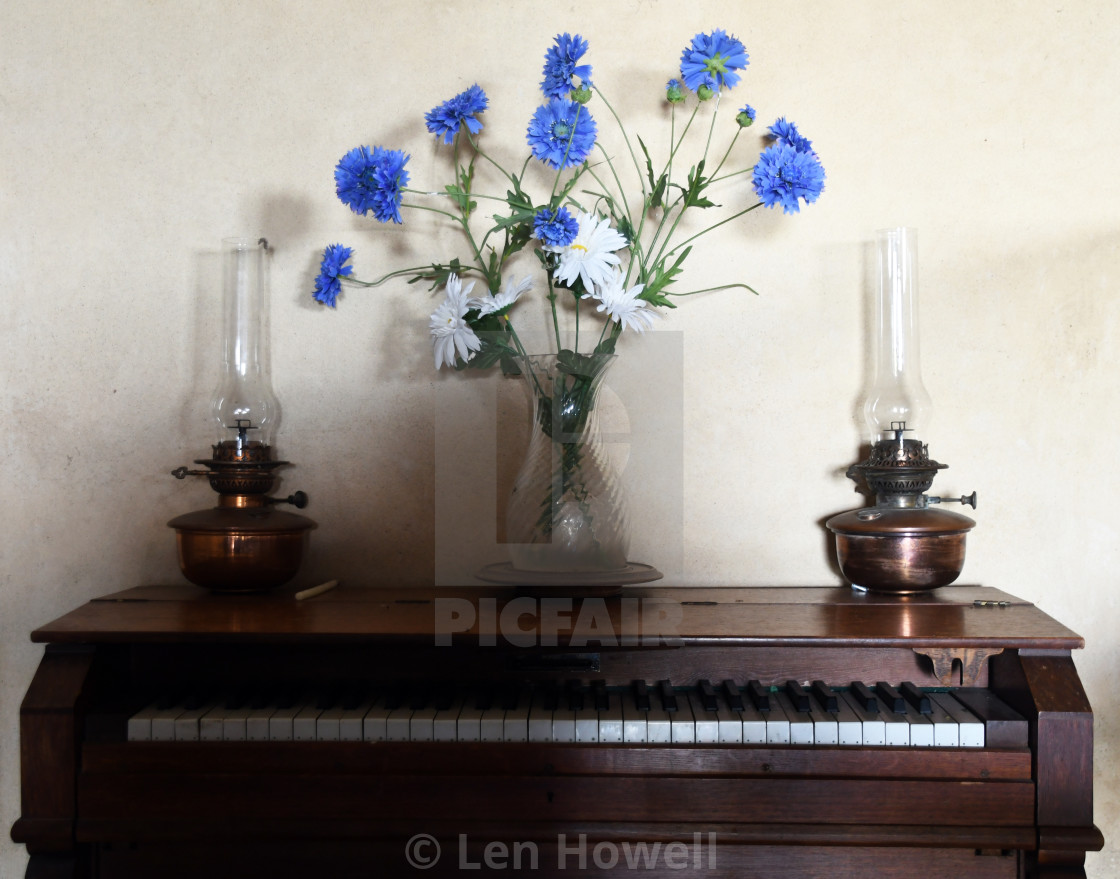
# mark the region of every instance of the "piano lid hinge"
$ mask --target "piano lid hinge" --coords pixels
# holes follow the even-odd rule
[[[981,677],[988,659],[1003,652],[1004,648],[926,647],[913,647],[914,652],[931,660],[935,675],[943,686],[974,686]]]

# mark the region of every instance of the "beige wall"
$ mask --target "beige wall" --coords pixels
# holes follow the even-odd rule
[[[24,855],[5,838],[19,811],[17,708],[40,655],[27,632],[93,596],[135,584],[178,579],[167,518],[211,503],[206,487],[175,482],[167,472],[207,451],[206,402],[216,381],[218,280],[213,255],[222,236],[266,234],[274,244],[272,324],[274,383],[286,409],[280,451],[297,464],[284,486],[309,491],[319,526],[302,582],[425,583],[433,578],[436,427],[463,378],[433,373],[425,325],[433,302],[414,286],[348,294],[333,314],[308,298],[322,245],[338,240],[357,248],[360,274],[438,258],[429,220],[389,230],[354,216],[333,197],[332,168],[344,151],[363,142],[407,149],[416,186],[442,187],[445,155],[423,130],[421,113],[476,81],[488,91],[487,147],[519,164],[545,48],[558,30],[588,37],[596,82],[651,143],[663,141],[660,91],[692,34],[722,26],[744,40],[753,62],[723,111],[751,102],[765,123],[786,114],[814,141],[829,175],[824,197],[796,218],[766,211],[712,236],[687,266],[689,289],[741,278],[762,295],[722,294],[688,301],[662,324],[684,341],[682,555],[664,562],[673,581],[691,584],[837,584],[820,522],[860,501],[843,475],[862,438],[853,413],[865,376],[866,249],[876,228],[904,223],[919,228],[924,375],[937,407],[930,451],[952,467],[936,484],[946,494],[978,490],[981,500],[963,581],[1000,587],[1032,601],[1086,637],[1078,663],[1097,716],[1096,809],[1105,837],[1120,839],[1117,578],[1120,529],[1116,364],[1120,359],[1120,180],[1115,159],[1120,130],[1120,6],[1107,2],[711,2],[698,6],[654,0],[577,5],[534,2],[103,2],[84,5],[46,0],[0,11],[0,382],[0,828],[0,876],[21,876]],[[658,563],[656,504],[637,511],[635,558]],[[1113,846],[1088,860],[1094,879],[1118,874]],[[628,340],[623,356],[641,364],[643,340]]]

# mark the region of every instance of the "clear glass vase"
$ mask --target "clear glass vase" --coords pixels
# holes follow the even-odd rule
[[[515,482],[507,510],[506,530],[512,568],[523,571],[580,573],[616,571],[626,568],[630,537],[628,512],[622,483],[607,454],[600,431],[597,404],[603,378],[615,355],[578,355],[566,351],[558,355],[532,355],[518,361],[534,412],[528,449]]]

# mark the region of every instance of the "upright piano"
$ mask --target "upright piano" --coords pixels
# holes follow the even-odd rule
[[[185,585],[135,588],[94,600],[31,634],[46,650],[21,707],[22,813],[10,833],[31,854],[26,877],[351,877],[488,874],[560,876],[638,871],[651,876],[1002,879],[1084,877],[1085,853],[1103,847],[1092,813],[1093,717],[1071,655],[1084,641],[1031,604],[992,588],[955,586],[913,598],[864,594],[841,588],[629,588],[614,597],[539,597],[498,589],[337,589],[301,602],[288,591],[249,596],[213,595]]]

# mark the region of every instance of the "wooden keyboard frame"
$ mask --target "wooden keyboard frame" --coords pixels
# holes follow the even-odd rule
[[[255,596],[213,595],[185,585],[131,589],[89,603],[31,634],[48,647],[21,708],[22,814],[11,835],[32,854],[27,877],[242,875],[416,876],[403,854],[406,840],[422,831],[441,841],[445,857],[427,876],[456,873],[453,853],[485,872],[487,843],[531,843],[540,856],[537,873],[557,876],[558,835],[617,846],[626,841],[685,843],[717,834],[718,864],[692,864],[697,875],[810,877],[825,871],[831,877],[1083,877],[1084,854],[1104,844],[1092,821],[1092,713],[1071,657],[1083,640],[1029,603],[988,587],[947,587],[921,597],[875,596],[840,588],[627,588],[620,597],[575,602],[559,627],[520,613],[512,644],[488,622],[517,599],[519,611],[537,602],[503,589],[338,589],[301,603],[287,591]],[[666,678],[687,686],[699,679],[822,680],[833,686],[860,680],[988,687],[1029,720],[1030,747],[928,750],[739,745],[629,745],[424,743],[164,743],[123,741],[123,718],[154,688],[292,680],[312,683],[372,680],[480,681],[603,678],[611,685]],[[450,636],[451,646],[436,646],[436,601],[469,602],[484,623]],[[594,612],[603,643],[589,642],[576,620],[583,608]],[[638,604],[664,637],[642,639]],[[664,863],[647,875],[686,875]]]

